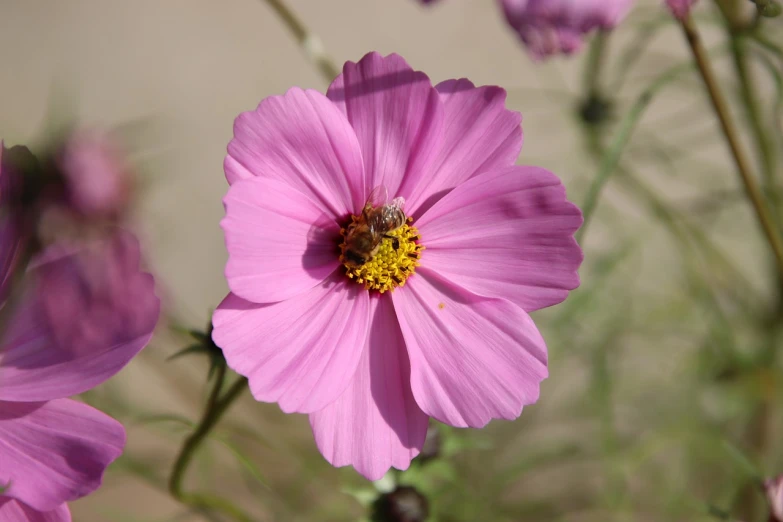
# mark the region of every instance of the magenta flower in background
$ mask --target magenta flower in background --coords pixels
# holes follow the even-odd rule
[[[106,132],[95,130],[82,129],[74,131],[68,136],[56,158],[57,167],[65,183],[65,198],[68,206],[79,214],[89,217],[112,217],[121,213],[129,201],[131,175],[129,167],[118,143]]]
[[[24,286],[0,342],[0,485],[5,486],[0,495],[0,521],[67,521],[71,518],[65,502],[87,495],[99,486],[106,467],[122,453],[126,434],[120,423],[87,405],[65,398],[93,388],[116,373],[149,342],[160,311],[151,276],[141,272],[138,242],[130,233],[119,231],[106,238],[70,244],[60,243],[48,247],[33,259],[26,272]],[[6,299],[8,281],[26,237],[15,233],[16,229],[9,225],[7,206],[0,221],[0,279],[3,283],[2,298]],[[1,182],[8,172],[4,170],[0,175]],[[9,303],[1,302],[0,310]]]
[[[454,426],[484,427],[492,418],[514,419],[539,397],[539,384],[547,375],[546,346],[528,313],[560,302],[580,283],[576,272],[583,255],[572,235],[582,222],[580,210],[566,200],[564,187],[555,175],[541,168],[513,166],[522,146],[521,116],[505,108],[505,91],[497,87],[476,87],[466,79],[445,81],[433,87],[427,75],[413,70],[400,56],[370,53],[357,63],[349,62],[325,94],[293,88],[284,95],[270,97],[236,119],[224,167],[230,187],[224,201],[227,216],[222,221],[229,257],[225,272],[231,292],[213,315],[213,338],[234,370],[247,377],[256,400],[278,403],[284,411],[308,413],[319,450],[335,466],[353,465],[365,478],[378,479],[391,467],[405,469],[423,446],[429,416]],[[373,187],[386,186],[389,198],[405,197],[404,213],[412,219],[383,241],[374,258],[357,268],[346,262],[348,225],[359,217]]]
[[[770,522],[783,522],[783,476],[779,476],[775,478],[766,480],[764,486],[770,513]]]
[[[586,34],[597,29],[604,30],[611,30],[620,23],[630,9],[634,0],[500,0],[507,22],[518,35],[535,58],[543,58],[556,54],[570,54],[579,50]]]
[[[21,188],[22,190],[21,176],[16,165],[20,155],[29,155],[30,151],[23,147],[14,147],[6,149],[2,140],[0,140],[0,303],[5,301],[9,287],[12,271],[21,255],[22,236],[27,236],[29,232],[23,216],[16,207],[16,202],[22,199]]]
[[[696,0],[666,0],[666,4],[674,15],[676,18],[683,19],[688,16],[691,8],[696,2]]]
[[[35,510],[24,504],[9,497],[0,496],[0,520],[7,522],[71,522],[71,517],[70,512],[67,504],[63,504],[52,510],[43,512]]]

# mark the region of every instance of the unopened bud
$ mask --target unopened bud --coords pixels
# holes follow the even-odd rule
[[[775,0],[752,0],[755,4],[759,15],[763,17],[772,18],[779,16],[781,13],[781,7],[779,3]]]
[[[597,126],[611,119],[613,107],[611,101],[599,95],[592,95],[580,103],[579,110],[579,114],[582,121],[589,126]]]
[[[764,7],[759,9],[759,14],[764,17],[770,18],[774,18],[780,15],[783,10],[781,7],[781,5],[773,1],[771,1],[764,6]]]
[[[414,488],[409,486],[399,486],[393,491],[383,495],[378,498],[373,505],[372,522],[424,522],[428,519],[429,513],[428,503],[426,498]]]

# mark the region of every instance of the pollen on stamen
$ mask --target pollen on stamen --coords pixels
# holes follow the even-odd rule
[[[358,283],[363,284],[367,290],[376,290],[381,293],[403,286],[407,280],[414,272],[419,263],[424,246],[419,243],[420,237],[417,229],[409,224],[413,220],[408,217],[408,223],[387,235],[395,237],[396,241],[388,237],[383,239],[377,252],[370,261],[359,267],[353,267],[343,262],[348,277]],[[343,241],[340,245],[340,260],[344,261],[346,228],[340,230]],[[352,216],[353,223],[358,220],[357,216]]]

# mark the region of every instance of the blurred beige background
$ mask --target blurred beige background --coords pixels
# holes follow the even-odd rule
[[[56,112],[74,116],[87,123],[128,127],[136,138],[137,161],[148,170],[147,189],[140,214],[149,236],[155,268],[169,287],[172,303],[184,318],[198,319],[221,298],[226,288],[219,270],[225,258],[218,222],[222,215],[221,197],[225,190],[222,161],[237,113],[254,108],[263,97],[281,93],[293,85],[324,90],[327,85],[264,0],[0,0],[0,84],[2,88],[0,134],[8,143],[28,142],[44,130],[50,104],[57,103]],[[509,105],[522,113],[525,144],[520,162],[543,164],[569,181],[575,166],[564,152],[578,147],[570,124],[581,73],[581,56],[533,64],[505,24],[494,0],[445,0],[426,10],[414,0],[290,0],[289,5],[321,40],[337,65],[373,50],[398,53],[436,81],[465,76],[477,84],[497,84],[509,90]],[[676,31],[657,39],[655,47],[660,62],[684,55]],[[658,11],[657,0],[640,0],[631,18]],[[653,72],[642,69],[638,73],[651,78]]]
[[[58,114],[72,114],[84,122],[119,127],[126,133],[135,160],[144,174],[145,192],[137,213],[150,260],[171,313],[187,326],[202,327],[227,289],[222,273],[226,255],[218,223],[223,214],[221,200],[226,188],[221,165],[236,114],[253,108],[262,99],[295,85],[325,90],[327,84],[263,0],[0,0],[0,136],[11,144],[33,141],[44,128],[54,98]],[[522,112],[525,141],[521,162],[544,165],[563,177],[573,199],[579,202],[594,167],[575,158],[580,148],[572,110],[581,75],[581,59],[556,59],[544,64],[533,64],[505,25],[494,0],[446,0],[426,10],[412,0],[290,0],[290,6],[320,39],[336,63],[358,59],[367,51],[397,52],[435,81],[466,76],[477,84],[497,84],[509,90],[509,105]],[[275,405],[255,405],[247,396],[231,422],[263,432],[279,430],[288,434],[283,442],[272,437],[255,448],[262,470],[271,476],[269,490],[256,492],[264,500],[253,506],[260,520],[273,520],[262,504],[282,495],[327,506],[354,502],[334,488],[333,478],[349,476],[319,460],[304,416],[283,416]],[[173,412],[195,419],[203,396],[204,360],[163,361],[186,341],[164,333],[112,383],[111,391],[129,403],[126,419],[135,415]],[[152,484],[113,472],[107,475],[105,487],[94,496],[72,504],[76,521],[174,520],[183,510]],[[694,125],[704,130],[715,123],[708,117],[691,118],[697,81],[676,88],[678,95],[649,113],[644,121],[655,122],[680,114],[679,128]],[[670,31],[657,38],[648,62],[627,83],[635,96],[644,78],[685,57],[677,32]],[[182,430],[164,439],[130,424],[129,449],[164,464],[171,460]],[[713,168],[712,188],[735,187],[721,147],[698,152]],[[577,377],[546,383],[540,408],[580,385]],[[630,225],[643,221],[632,203],[623,204],[623,196],[610,186],[606,197],[617,204]],[[694,192],[692,187],[670,179],[661,182],[674,198]],[[668,255],[652,244],[646,249],[658,271],[664,273]],[[596,225],[589,238],[597,245],[612,243],[612,230]],[[655,277],[642,284],[662,290],[679,283],[672,277]],[[238,476],[217,477],[228,493],[244,486]],[[631,21],[659,8],[656,0],[639,3]],[[753,247],[737,254],[744,262],[758,265]],[[729,222],[752,227],[744,213]],[[309,456],[306,464],[291,456],[291,452]],[[214,459],[231,459],[227,453],[217,450]],[[193,472],[209,483],[209,471]],[[640,276],[651,269],[640,265]],[[569,370],[553,367],[553,374]]]

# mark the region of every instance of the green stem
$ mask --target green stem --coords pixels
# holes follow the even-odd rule
[[[609,32],[601,31],[591,40],[584,71],[584,80],[586,88],[587,100],[600,95],[600,91],[599,82],[603,68],[606,53],[608,46]]]
[[[216,496],[200,493],[191,493],[183,491],[182,481],[191,462],[198,448],[231,404],[246,388],[247,381],[244,377],[236,381],[221,398],[220,394],[226,375],[226,365],[219,365],[213,386],[210,392],[206,407],[202,417],[196,429],[185,441],[175,462],[169,481],[169,491],[173,497],[184,504],[200,509],[221,511],[237,521],[242,522],[253,522],[252,518],[228,501]]]
[[[783,60],[783,48],[774,41],[758,30],[747,33],[749,37],[762,47],[776,56],[776,59]]]
[[[602,156],[598,172],[590,186],[582,208],[584,222],[581,228],[576,232],[576,239],[581,243],[597,205],[598,200],[603,188],[611,175],[615,170],[625,148],[628,143],[635,128],[656,93],[683,72],[691,68],[691,64],[680,64],[661,74],[648,88],[644,90],[624,117],[621,123],[620,128],[610,146]]]
[[[711,102],[720,122],[721,128],[728,144],[742,182],[755,211],[757,218],[774,254],[779,272],[783,275],[783,244],[765,202],[762,194],[751,172],[750,165],[741,145],[737,131],[731,119],[728,107],[713,71],[706,51],[702,43],[697,30],[691,19],[688,17],[680,21],[688,44],[708,92]]]
[[[765,129],[757,89],[747,60],[747,43],[741,35],[732,32],[730,36],[732,60],[740,83],[740,93],[744,104],[747,110],[747,118],[754,136],[765,182],[765,191],[772,203],[774,214],[778,205],[778,199],[774,193],[770,191],[775,181],[775,173],[777,162],[777,153],[773,139],[772,133]]]
[[[339,70],[331,59],[325,52],[320,39],[314,33],[310,32],[300,19],[286,6],[283,0],[264,0],[276,13],[295,38],[299,44],[305,51],[309,58],[314,61],[319,71],[327,82],[330,83],[339,75]]]

